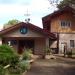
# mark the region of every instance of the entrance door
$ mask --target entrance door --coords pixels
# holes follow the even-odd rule
[[[67,43],[61,43],[61,53],[64,54],[64,46],[66,48],[67,47]]]
[[[20,40],[19,43],[19,53],[22,53],[24,49],[25,50],[27,48],[32,50],[33,54],[34,52],[34,40]]]

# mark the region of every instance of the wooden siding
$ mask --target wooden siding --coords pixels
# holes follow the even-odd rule
[[[65,32],[70,33],[71,32],[75,32],[75,16],[71,13],[63,13],[63,14],[57,17],[55,17],[52,19],[51,20],[51,32],[63,32],[64,33]],[[71,27],[69,28],[61,28],[61,24],[59,23],[63,20],[72,22],[71,23]]]
[[[39,39],[35,39],[35,42],[34,53],[35,54],[39,55],[44,54],[44,49],[46,46],[46,39],[42,38],[37,38]]]
[[[44,35],[38,32],[35,32],[29,29],[28,28],[28,32],[26,34],[22,34],[20,33],[20,29],[18,29],[12,32],[8,32],[10,33],[4,35],[3,37],[44,37]]]

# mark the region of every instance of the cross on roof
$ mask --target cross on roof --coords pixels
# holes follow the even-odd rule
[[[31,15],[28,13],[28,9],[27,8],[27,13],[23,15],[27,17],[25,20],[26,23],[29,23],[30,19],[29,16]]]

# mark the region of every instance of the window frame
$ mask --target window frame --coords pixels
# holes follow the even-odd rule
[[[61,20],[60,23],[61,28],[67,28],[71,27],[71,21]]]
[[[73,48],[75,47],[75,40],[70,40],[70,47]]]

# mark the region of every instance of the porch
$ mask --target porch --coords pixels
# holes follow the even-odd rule
[[[1,31],[0,32],[0,36],[3,36],[1,38],[2,44],[7,44],[13,47],[18,53],[22,53],[25,47],[26,48],[31,48],[34,55],[35,54],[39,54],[40,55],[44,53],[44,49],[47,47],[49,47],[49,37],[51,39],[55,39],[56,38],[55,34],[53,34],[47,31],[48,30],[43,30],[43,29],[36,26],[30,23],[26,23],[22,22],[20,23],[8,28]]]
[[[27,49],[31,49],[33,54],[40,55],[44,54],[44,49],[47,48],[45,47],[49,45],[49,39],[48,38],[38,37],[40,38],[31,37],[27,38],[29,37],[25,38],[27,37],[13,37],[15,38],[9,37],[5,37],[7,38],[2,38],[2,44],[7,44],[14,48],[19,54],[23,53],[23,51]]]

